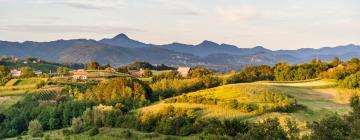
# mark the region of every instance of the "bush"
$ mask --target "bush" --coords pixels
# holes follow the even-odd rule
[[[353,89],[358,88],[360,88],[360,72],[359,72],[355,74],[353,74],[347,77],[342,81],[340,82],[339,86],[345,88]]]
[[[41,137],[43,134],[43,129],[41,124],[38,120],[34,120],[30,122],[28,128],[28,132],[30,136],[35,137]]]
[[[82,132],[84,128],[82,119],[79,117],[75,118],[74,119],[73,117],[72,122],[71,128],[73,132],[77,134],[78,133]]]
[[[63,137],[64,136],[68,136],[72,134],[72,131],[68,129],[63,129],[62,132]]]
[[[130,130],[126,129],[126,130],[121,131],[121,136],[126,139],[130,139],[132,136],[132,132]]]
[[[99,134],[99,129],[96,127],[89,130],[89,136],[94,136],[98,134]]]

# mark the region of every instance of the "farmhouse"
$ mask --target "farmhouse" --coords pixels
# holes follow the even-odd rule
[[[177,70],[180,75],[184,77],[188,77],[191,73],[191,68],[189,67],[179,67]]]
[[[34,73],[35,75],[40,76],[42,73],[42,71],[40,70],[35,70]]]
[[[21,75],[21,71],[17,69],[14,69],[10,71],[13,78],[14,77],[20,77]]]
[[[144,73],[141,71],[137,71],[139,72],[129,72],[130,75],[134,77],[144,77]]]
[[[88,78],[88,73],[84,70],[76,70],[78,71],[74,71],[73,74],[73,79],[79,79],[84,80]]]

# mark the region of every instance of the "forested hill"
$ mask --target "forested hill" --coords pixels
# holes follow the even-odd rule
[[[147,44],[130,38],[124,34],[120,34],[112,38],[103,39],[98,41],[94,40],[81,39],[63,40],[59,40],[47,42],[34,42],[30,41],[20,42],[14,42],[0,41],[0,55],[4,55],[20,57],[34,57],[43,59],[48,61],[61,62],[84,63],[95,60],[103,64],[121,65],[128,64],[134,61],[146,61],[157,64],[163,63],[165,64],[193,66],[197,65],[212,66],[237,66],[253,64],[274,64],[282,61],[290,63],[303,63],[315,58],[325,61],[329,61],[336,56],[341,59],[346,60],[355,57],[360,57],[360,46],[352,44],[348,45],[315,49],[308,48],[295,50],[281,50],[275,51],[267,49],[261,46],[257,46],[253,48],[241,48],[237,46],[226,44],[220,44],[206,40],[196,45],[178,43],[174,43],[162,45]]]

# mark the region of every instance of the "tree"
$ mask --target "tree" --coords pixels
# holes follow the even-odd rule
[[[129,78],[115,78],[108,81],[105,81],[100,83],[96,86],[86,92],[85,97],[86,98],[91,100],[103,102],[112,101],[120,99],[129,99],[142,101],[146,101],[150,96],[151,91],[150,87],[146,84],[137,79]]]
[[[32,68],[30,67],[22,67],[20,68],[21,74],[21,76],[24,77],[31,77],[35,76],[35,75]]]
[[[143,72],[145,77],[151,77],[153,74],[151,70],[149,69],[145,69]]]
[[[28,131],[29,135],[33,136],[34,137],[41,137],[43,134],[43,129],[41,124],[38,120],[34,120],[30,122],[28,127]]]
[[[332,61],[331,60],[331,64],[335,67],[342,63],[339,57],[334,57]]]
[[[121,73],[128,73],[128,67],[126,66],[121,66],[117,68],[117,71]]]
[[[65,67],[58,67],[57,69],[57,73],[62,76],[67,75],[69,75],[69,69]]]
[[[71,128],[74,133],[78,133],[82,132],[84,128],[82,119],[79,117],[75,118],[74,119],[73,117],[72,122]]]
[[[101,69],[101,67],[99,63],[95,61],[92,61],[86,64],[86,69],[89,70],[97,70]]]
[[[212,74],[211,71],[205,68],[201,67],[196,67],[192,69],[191,73],[191,77],[194,78],[200,78],[211,75]]]
[[[4,84],[11,79],[11,75],[10,70],[5,67],[6,66],[0,65],[0,85],[3,85]]]
[[[346,121],[339,116],[337,115],[332,115],[318,122],[314,122],[308,126],[311,128],[312,132],[312,136],[311,134],[312,139],[319,139],[323,140],[327,139],[336,140],[344,139],[345,137],[349,136],[350,128],[350,127]]]
[[[93,115],[93,111],[89,108],[87,108],[83,113],[82,118],[84,122],[85,126],[89,126],[93,124],[94,116]]]

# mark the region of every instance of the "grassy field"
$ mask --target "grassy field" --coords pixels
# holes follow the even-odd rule
[[[22,96],[7,96],[1,97],[0,95],[0,113],[4,112],[7,109],[19,101],[24,97]]]
[[[171,105],[175,107],[197,109],[201,109],[201,113],[200,117],[206,118],[211,117],[222,119],[237,118],[252,121],[258,121],[275,117],[279,118],[282,125],[285,125],[286,119],[296,120],[301,130],[301,135],[306,134],[309,132],[306,126],[306,122],[311,121],[316,121],[332,114],[347,114],[350,110],[348,103],[350,97],[355,94],[359,94],[360,90],[339,89],[335,87],[335,81],[329,80],[307,80],[309,81],[286,82],[264,82],[244,83],[228,85],[199,91],[186,94],[186,96],[191,96],[196,95],[200,97],[210,97],[225,100],[230,100],[234,99],[245,102],[258,102],[256,97],[257,93],[272,91],[283,93],[291,97],[296,99],[297,103],[300,107],[295,111],[291,113],[278,112],[256,113],[245,113],[235,109],[231,109],[216,105],[210,105],[191,103],[166,103],[166,101],[161,101],[153,105],[139,109],[138,111],[145,111],[156,112],[167,106]],[[179,96],[172,98],[178,98]]]
[[[309,80],[311,81],[291,82],[264,82],[246,83],[227,85],[215,88],[203,90],[186,94],[188,96],[197,95],[197,96],[217,98],[223,100],[230,100],[235,99],[244,102],[258,102],[256,97],[257,93],[272,91],[280,92],[296,99],[299,105],[303,106],[303,109],[300,109],[293,113],[283,113],[275,112],[258,115],[249,113],[245,113],[235,110],[222,107],[218,105],[209,105],[189,103],[166,103],[162,101],[156,104],[140,109],[140,111],[156,111],[168,105],[172,105],[177,107],[192,108],[201,108],[203,111],[203,117],[232,118],[237,117],[248,118],[251,120],[256,120],[268,116],[288,116],[303,121],[309,121],[318,120],[332,113],[346,114],[350,109],[347,101],[349,98],[344,97],[339,100],[339,89],[332,87],[335,85],[335,81],[326,80]]]
[[[155,75],[156,76],[161,74],[164,73],[172,71],[173,70],[164,70],[160,71],[156,70],[152,70],[153,75]]]
[[[24,90],[35,89],[39,88],[39,85],[44,82],[47,81],[47,78],[28,78],[24,79],[13,79],[7,82],[4,86],[0,86],[0,93],[6,91]]]
[[[117,72],[113,72],[104,70],[90,70],[86,71],[88,72],[88,77],[91,78],[109,77],[117,77],[130,76],[127,74]]]
[[[203,90],[198,91],[175,97],[177,101],[178,99],[185,96],[188,97],[195,97],[193,98],[203,97],[207,99],[214,99],[218,100],[216,105],[209,104],[191,103],[165,103],[166,100],[154,105],[140,109],[140,111],[148,111],[155,112],[165,107],[165,106],[172,105],[176,107],[186,108],[201,109],[203,113],[201,117],[208,118],[208,117],[225,118],[248,118],[252,117],[258,113],[253,112],[249,112],[239,111],[239,109],[234,109],[227,107],[224,104],[231,101],[235,99],[240,103],[256,104],[262,106],[268,106],[273,104],[261,101],[259,97],[262,93],[267,92],[282,94],[282,91],[278,90],[275,86],[263,85],[255,83],[247,83],[245,84],[237,84],[227,85],[219,87]],[[171,98],[167,100],[173,100]]]

